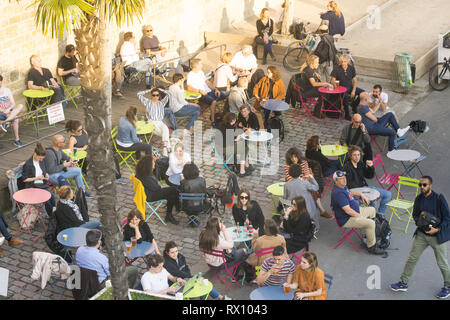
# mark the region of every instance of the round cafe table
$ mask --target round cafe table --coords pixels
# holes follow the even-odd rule
[[[261,143],[262,148],[262,152],[261,156],[257,151],[257,155],[256,159],[249,156],[249,160],[257,162],[262,163],[262,167],[260,173],[260,178],[262,178],[263,171],[266,164],[270,164],[270,159],[268,155],[268,144],[273,138],[273,134],[269,132],[261,130],[257,131],[249,129],[247,132],[242,133],[241,137],[245,140],[251,142],[256,143],[256,147],[254,144],[253,147],[258,151],[258,143]]]
[[[289,295],[284,293],[284,288],[281,286],[263,286],[253,290],[250,294],[250,300],[292,300],[294,296],[294,292],[291,288]]]
[[[153,132],[155,128],[152,122],[148,121],[144,121],[140,120],[142,121],[137,121],[136,126],[136,131],[137,135],[144,135],[146,140],[147,144],[149,144],[152,138],[153,134]],[[151,133],[149,140],[147,135],[150,134]]]
[[[201,94],[199,93],[186,90],[184,90],[184,96],[185,100],[190,101],[195,101],[201,98]]]
[[[72,159],[77,160],[77,164],[76,162],[77,167],[82,168],[85,160],[87,156],[87,151],[83,150],[76,150],[76,155],[75,157],[75,152],[70,150],[71,149],[63,149],[63,152],[67,155]],[[83,174],[82,173],[82,177],[85,184],[88,189],[89,187],[87,183]]]
[[[130,265],[137,259],[142,257],[142,258],[155,252],[155,249],[152,243],[145,241],[140,242],[142,243],[137,243],[136,248],[131,248],[131,253],[126,253],[126,244],[130,244],[132,242],[130,241],[123,241],[123,244],[125,260],[126,265]]]
[[[237,227],[231,227],[227,228],[227,232],[232,236],[233,240],[235,243],[239,243],[243,242],[246,248],[248,253],[251,253],[251,248],[248,247],[247,242],[252,240],[253,234],[254,232],[255,234],[255,228],[251,234],[247,229],[247,233],[243,231],[243,227],[241,226],[240,228],[240,232],[237,232]]]
[[[373,201],[379,198],[380,196],[380,192],[374,189],[369,188],[365,187],[362,187],[358,188],[354,188],[349,190],[362,193],[365,196],[371,201]]]
[[[281,111],[286,111],[290,108],[289,104],[284,101],[279,100],[275,99],[269,99],[265,104],[261,104],[262,107],[267,110],[274,111],[283,112]]]
[[[320,114],[321,118],[324,112],[328,112],[335,113],[339,113],[339,120],[341,119],[343,111],[343,104],[345,93],[348,90],[342,86],[329,90],[328,86],[324,86],[317,89],[322,94],[322,104]],[[338,95],[338,99],[328,99],[327,96],[330,95]],[[325,109],[324,102],[326,101],[328,104],[328,109]]]
[[[37,188],[28,188],[17,191],[13,195],[13,199],[16,201],[18,209],[26,216],[22,221],[17,232],[16,233],[16,237],[24,226],[25,227],[32,238],[31,228],[33,228],[37,220],[40,220],[45,230],[46,228],[41,212],[44,208],[44,203],[50,199],[51,195],[49,191],[43,189]],[[28,225],[28,218],[31,214],[33,210],[33,206],[37,208],[37,219],[32,223]],[[33,241],[36,241],[39,237],[45,234],[40,234],[34,238]]]
[[[213,284],[209,281],[210,280],[204,279],[207,280],[207,285],[203,282],[198,282],[194,283],[194,285],[191,290],[189,290],[185,295],[183,292],[183,299],[184,299],[188,300],[192,298],[205,297],[205,301],[213,288]]]
[[[339,159],[341,163],[342,166],[345,160],[345,157],[340,157],[347,154],[348,152],[348,147],[339,145],[322,145],[321,150],[322,154],[327,157],[330,158],[334,159],[334,157],[339,157]]]
[[[58,242],[62,244],[64,246],[70,248],[77,248],[86,245],[86,235],[89,230],[90,232],[90,229],[79,227],[74,227],[72,228],[64,229],[58,233],[57,238]],[[63,235],[67,235],[67,239],[65,241]]]
[[[272,215],[279,215],[278,211],[277,210],[279,203],[283,197],[284,195],[284,186],[285,182],[277,182],[267,187],[266,190],[271,194],[273,206],[273,210]]]
[[[41,121],[45,121],[47,117],[47,111],[45,110],[37,111],[38,110],[49,104],[55,91],[50,90],[26,89],[28,90],[23,91],[23,94],[26,98],[26,104],[28,112],[35,110],[36,112],[31,114],[26,117],[26,124],[34,123],[32,124],[36,127],[36,122]]]
[[[415,161],[421,157],[421,156],[420,152],[414,150],[408,149],[398,149],[396,150],[392,150],[387,153],[387,157],[391,159],[396,161],[400,161],[405,169],[402,175],[407,176],[408,176],[412,169],[416,168],[421,172],[420,168],[418,166],[418,162]],[[406,164],[406,162],[413,162],[410,164]]]

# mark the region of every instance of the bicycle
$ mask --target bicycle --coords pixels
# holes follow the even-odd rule
[[[429,83],[432,88],[437,91],[443,91],[448,87],[450,83],[449,78],[450,80],[450,58],[444,58],[444,62],[439,62],[432,66],[429,70]]]
[[[225,205],[222,201],[222,198],[225,192],[225,189],[220,189],[220,184],[217,183],[212,186],[208,187],[207,190],[206,194],[209,204],[210,204],[208,209],[205,214],[209,214],[211,216],[215,213],[220,216],[222,216],[225,212]]]

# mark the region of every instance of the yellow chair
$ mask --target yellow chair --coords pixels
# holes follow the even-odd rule
[[[111,137],[113,142],[114,148],[117,153],[122,160],[122,161],[119,162],[119,168],[124,162],[133,174],[135,172],[134,171],[128,163],[127,160],[131,158],[135,165],[137,164],[136,160],[134,159],[133,154],[135,154],[135,151],[126,151],[120,150],[117,146],[115,138],[117,137],[118,132],[118,128],[116,125],[111,131]]]
[[[75,107],[78,108],[78,106],[75,100],[75,96],[76,97],[80,94],[81,90],[81,86],[77,86],[67,85],[64,81],[63,77],[60,77],[60,81],[64,90],[66,94],[66,98],[67,100],[71,100]]]
[[[410,222],[413,221],[412,211],[414,204],[414,200],[412,201],[407,200],[401,197],[401,187],[411,187],[415,189],[415,194],[414,199],[417,197],[419,189],[418,182],[419,184],[419,180],[402,176],[399,175],[397,199],[389,201],[386,205],[391,208],[392,212],[389,222],[390,226],[393,217],[396,216],[398,220],[403,221],[407,221],[406,225],[404,229],[398,227],[392,226],[391,227],[405,232],[406,234]]]

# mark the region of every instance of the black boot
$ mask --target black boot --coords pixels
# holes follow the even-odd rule
[[[172,213],[167,213],[166,215],[165,222],[169,222],[173,224],[177,225],[180,223],[173,217]]]

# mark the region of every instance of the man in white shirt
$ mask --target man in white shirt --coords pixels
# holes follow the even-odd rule
[[[213,83],[207,79],[202,69],[203,65],[201,59],[193,59],[191,62],[192,71],[188,73],[187,80],[187,90],[194,92],[199,93],[203,96],[198,101],[210,105],[211,115],[211,122],[214,123],[215,109],[216,103],[220,100],[224,100],[227,96],[225,93],[215,88]]]
[[[175,73],[173,77],[173,83],[169,88],[170,95],[169,98],[169,106],[173,113],[175,117],[183,117],[190,116],[190,118],[186,128],[188,134],[192,134],[194,129],[193,125],[200,115],[200,107],[198,104],[192,103],[187,102],[184,97],[184,89],[183,84],[185,79],[183,75],[179,73]]]
[[[369,100],[368,105],[370,109],[374,114],[377,118],[379,118],[386,114],[388,112],[392,112],[396,118],[397,122],[399,121],[397,116],[396,116],[395,112],[391,111],[389,107],[388,106],[388,94],[384,92],[382,92],[382,88],[381,85],[377,84],[373,87],[373,92],[369,95]]]
[[[162,256],[156,254],[148,257],[147,260],[147,265],[149,266],[149,270],[145,272],[141,279],[141,284],[144,291],[150,293],[165,294],[170,293],[174,294],[178,290],[174,287],[169,287],[168,280],[170,280],[173,282],[177,282],[181,287],[187,282],[183,279],[170,275],[164,267],[164,260]]]
[[[244,45],[241,51],[237,52],[234,56],[230,64],[233,70],[237,72],[241,75],[248,75],[249,82],[252,75],[256,70],[258,66],[257,64],[257,60],[255,56],[252,51],[252,47],[249,45]]]
[[[6,133],[8,128],[11,123],[12,123],[13,130],[15,138],[14,144],[18,147],[22,147],[23,145],[19,137],[19,121],[16,117],[24,108],[22,104],[16,105],[13,96],[11,92],[7,87],[3,87],[3,78],[0,74],[0,121],[2,122],[0,125],[1,129]]]

